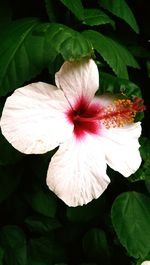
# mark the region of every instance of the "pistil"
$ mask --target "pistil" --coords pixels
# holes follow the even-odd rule
[[[130,99],[118,99],[113,101],[113,103],[108,106],[109,107],[104,108],[103,114],[99,116],[99,120],[102,120],[102,122],[108,130],[111,127],[115,128],[116,127],[123,127],[124,125],[133,123],[137,112],[141,112],[145,110],[145,106],[143,104],[143,99],[138,99],[140,98],[136,97],[133,99],[133,103]]]

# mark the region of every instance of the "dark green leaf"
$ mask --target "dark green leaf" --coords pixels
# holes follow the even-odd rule
[[[58,264],[53,264],[56,265],[68,265],[65,263],[56,263]]]
[[[83,23],[91,26],[107,24],[109,23],[110,24],[115,28],[115,22],[111,19],[102,11],[98,9],[85,9],[84,12],[84,18]]]
[[[113,204],[111,213],[113,226],[121,243],[127,250],[130,256],[137,258],[143,258],[147,255],[150,250],[150,198],[140,193],[134,192],[125,192],[118,196],[115,200]]]
[[[42,24],[36,19],[25,19],[19,20],[14,22],[10,24],[10,26],[5,29],[1,32],[0,39],[1,46],[0,47],[0,58],[1,56],[0,65],[0,95],[3,96],[5,95],[36,75],[41,72],[42,69],[48,65],[49,61],[54,59],[56,54],[50,45],[45,40],[44,36],[38,36],[33,34],[37,25]]]
[[[63,245],[55,239],[56,238],[52,236],[51,238],[49,235],[49,238],[43,237],[38,238],[34,239],[31,240],[29,246],[29,253],[31,260],[35,260],[37,262],[41,262],[45,263],[49,265],[52,265],[58,262],[65,261],[66,257],[66,251]]]
[[[4,254],[4,252],[2,248],[0,246],[0,265],[4,264],[2,262]]]
[[[23,156],[24,155],[12,147],[12,144],[11,146],[0,132],[0,165],[4,165],[13,164],[20,160]]]
[[[13,265],[27,265],[27,255],[26,240],[25,236],[23,232],[19,227],[15,226],[6,226],[2,228],[2,229],[0,237],[1,243],[5,250],[4,259],[5,257],[6,264]]]
[[[99,91],[101,94],[109,92],[114,94],[121,93],[125,94],[128,97],[132,97],[136,96],[141,97],[141,91],[139,87],[134,83],[129,80],[116,77],[110,74],[104,72],[100,72],[100,89]]]
[[[101,210],[102,211],[104,212],[105,204],[104,197],[102,196],[98,199],[93,201],[88,204],[83,206],[73,207],[68,207],[67,210],[67,215],[68,219],[72,222],[88,222],[94,219],[95,217],[97,220],[100,215]]]
[[[84,10],[81,0],[69,1],[71,0],[60,0],[76,17],[80,20],[82,20],[84,17]]]
[[[145,137],[141,137],[140,140],[141,148],[140,146],[140,151],[142,158],[144,161],[149,160],[150,160],[150,139]]]
[[[32,170],[34,173],[37,179],[39,179],[43,184],[43,181],[45,186],[45,177],[47,173],[48,168],[50,161],[51,158],[54,150],[53,151],[45,153],[46,154],[38,155],[34,156],[30,162]]]
[[[37,215],[35,216],[28,217],[25,221],[26,224],[28,228],[31,232],[35,232],[39,234],[46,234],[52,231],[53,230],[54,230],[61,227],[61,225],[59,221],[57,219],[51,218],[44,216]]]
[[[20,181],[20,178],[22,170],[19,166],[15,166],[4,167],[0,166],[0,202],[1,202],[7,198],[12,192],[14,192],[18,185]]]
[[[12,14],[9,0],[1,0],[0,3],[0,28],[1,28],[8,23],[12,22],[11,21],[11,18]]]
[[[118,42],[117,42],[109,37],[107,37],[98,32],[92,30],[88,30],[83,32],[83,34],[92,44],[94,49],[98,50],[97,51],[109,65],[117,76],[119,77],[128,79],[128,75],[127,66],[136,67],[134,68],[139,68],[139,67],[136,61],[130,52],[123,46]]]
[[[147,61],[146,65],[147,67],[147,74],[150,79],[150,61]]]
[[[99,4],[104,8],[111,12],[112,13],[122,19],[127,23],[128,23],[133,30],[137,33],[139,33],[139,29],[137,23],[133,14],[130,8],[125,1],[126,0],[98,0]]]
[[[54,1],[52,0],[45,0],[45,4],[48,16],[50,21],[52,22],[56,22],[56,18],[54,8]]]
[[[145,179],[145,183],[146,187],[150,194],[150,159],[147,164],[146,168],[144,172]]]
[[[145,180],[145,174],[143,169],[141,168],[139,168],[136,172],[129,177],[128,180],[132,182],[137,182],[138,181]]]
[[[93,228],[87,232],[83,239],[83,249],[85,253],[86,256],[94,261],[99,261],[103,264],[107,264],[108,262],[108,246],[106,236],[104,231],[100,229],[96,228]]]
[[[50,263],[46,263],[41,261],[42,262],[40,262],[33,260],[30,259],[29,261],[29,265],[50,265]]]
[[[147,49],[141,46],[137,45],[133,45],[129,48],[133,55],[136,57],[148,59],[150,59],[150,51]]]
[[[92,49],[90,42],[80,33],[71,29],[70,28],[60,24],[50,23],[52,24],[47,24],[47,30],[45,30],[46,36],[48,41],[56,51],[62,55],[65,60],[78,60],[84,57],[89,56],[91,55]]]
[[[48,217],[54,217],[56,212],[57,202],[56,204],[56,199],[52,193],[41,189],[38,189],[33,191],[29,194],[26,194],[26,198],[28,202],[35,211]]]

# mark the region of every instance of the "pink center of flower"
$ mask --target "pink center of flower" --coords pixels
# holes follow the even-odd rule
[[[66,114],[68,119],[70,123],[74,125],[74,134],[78,140],[83,139],[86,135],[86,133],[93,134],[99,134],[101,126],[99,125],[106,126],[104,127],[108,129],[111,127],[115,128],[116,127],[122,127],[126,124],[130,124],[134,122],[134,120],[136,113],[145,110],[145,106],[143,104],[143,100],[136,97],[134,98],[133,103],[131,100],[127,99],[120,99],[114,100],[111,104],[106,107],[102,106],[98,103],[92,101],[89,105],[87,100],[83,97],[77,101],[77,102],[74,107],[68,110]]]
[[[101,107],[100,104],[93,102],[88,105],[88,101],[84,98],[82,96],[76,103],[73,109],[69,109],[69,110],[67,113],[67,117],[70,122],[74,124],[74,133],[77,139],[82,139],[85,137],[86,133],[93,134],[98,134],[100,127],[99,120],[99,116]]]

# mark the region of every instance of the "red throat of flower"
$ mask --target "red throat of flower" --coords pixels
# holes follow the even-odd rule
[[[139,99],[138,97],[135,97],[132,102],[130,99],[118,99],[114,100],[111,104],[106,107],[105,107],[100,104],[96,102],[91,102],[89,105],[88,103],[84,97],[81,97],[75,105],[74,108],[69,110],[66,114],[69,121],[70,122],[74,124],[74,133],[77,139],[82,139],[87,134],[85,133],[94,134],[99,134],[102,125],[109,129],[109,128],[122,127],[127,124],[130,124],[134,122],[134,119],[137,112],[141,112],[145,110],[145,106],[143,104],[143,99]]]

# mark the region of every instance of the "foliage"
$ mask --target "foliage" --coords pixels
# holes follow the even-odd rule
[[[47,168],[53,152],[42,155],[32,156],[23,155],[14,149],[6,140],[0,132],[0,211],[1,215],[0,222],[0,265],[95,265],[102,264],[111,265],[115,264],[138,265],[150,255],[150,149],[148,111],[146,111],[143,121],[143,136],[140,140],[141,146],[140,150],[143,161],[139,170],[132,176],[126,179],[109,169],[112,182],[106,191],[101,197],[85,206],[76,208],[68,207],[47,189],[45,182]],[[44,0],[36,1],[0,0],[0,113],[2,111],[6,98],[18,87],[38,80],[54,84],[54,75],[64,60],[79,60],[85,57],[93,57],[98,65],[100,73],[100,88],[97,94],[108,93],[113,93],[131,98],[135,96],[143,97],[148,106],[148,96],[150,53],[148,49],[150,34],[148,23],[149,15],[147,1],[109,0],[86,1],[82,0]],[[143,116],[136,119],[142,120]]]

